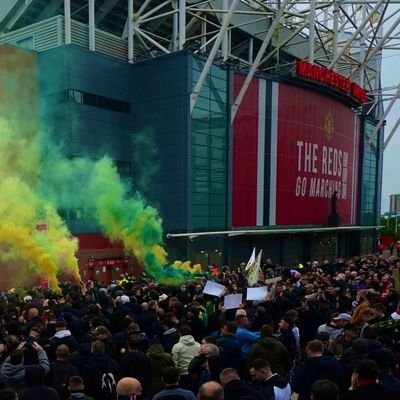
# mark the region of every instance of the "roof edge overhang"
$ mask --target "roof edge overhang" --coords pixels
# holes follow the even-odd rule
[[[286,234],[316,233],[332,232],[355,231],[380,230],[382,227],[377,224],[372,226],[351,226],[329,227],[314,227],[294,228],[281,228],[259,229],[236,230],[216,231],[199,232],[177,233],[167,233],[166,237],[171,239],[174,238],[185,238],[192,239],[203,236],[225,236],[231,237],[240,236],[263,235]]]

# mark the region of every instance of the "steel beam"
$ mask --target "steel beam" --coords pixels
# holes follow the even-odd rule
[[[208,74],[217,52],[221,44],[222,40],[229,25],[240,0],[233,0],[230,8],[228,13],[223,20],[223,23],[212,48],[208,58],[204,66],[198,81],[191,95],[190,100],[190,113],[192,113],[196,102],[205,80]]]
[[[280,19],[283,15],[286,7],[291,0],[284,0],[280,8],[277,12],[275,17],[263,42],[259,50],[252,66],[241,88],[239,93],[234,102],[231,108],[231,123],[233,123],[236,113],[241,103],[253,77],[259,65],[267,47],[280,21]]]

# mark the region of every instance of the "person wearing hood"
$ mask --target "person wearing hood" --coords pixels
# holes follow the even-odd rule
[[[249,370],[250,375],[253,381],[264,397],[265,400],[291,400],[291,389],[290,385],[286,379],[278,374],[272,372],[268,361],[261,359],[256,359],[252,364]],[[310,398],[308,396],[307,400]]]
[[[226,368],[220,372],[220,382],[224,389],[224,400],[240,400],[244,396],[251,396],[255,400],[264,400],[264,396],[259,391],[240,379],[238,372],[233,368]]]
[[[149,342],[149,347],[146,354],[150,360],[151,370],[151,381],[148,388],[148,397],[151,398],[157,393],[163,389],[164,389],[164,385],[162,379],[163,370],[167,367],[174,367],[174,363],[171,354],[165,352],[159,340],[158,339],[154,339]]]
[[[319,340],[311,340],[306,347],[306,351],[308,358],[304,361],[300,363],[294,374],[292,381],[292,386],[293,392],[299,393],[299,400],[307,400],[310,398],[312,385],[315,381],[323,379],[328,379],[333,382],[338,386],[340,391],[343,391],[344,385],[343,371],[339,362],[334,356],[324,356],[324,344]]]
[[[10,387],[18,391],[26,386],[26,381],[25,377],[26,371],[29,366],[24,365],[24,355],[23,350],[26,345],[26,342],[21,342],[17,348],[11,352],[2,365],[0,369],[2,380],[5,384],[5,386]],[[48,373],[50,369],[49,361],[46,353],[40,345],[36,342],[32,342],[32,347],[38,352],[38,363],[45,373]]]
[[[249,366],[255,359],[261,358],[269,362],[272,372],[285,377],[289,373],[291,366],[291,358],[285,346],[277,339],[273,335],[273,329],[268,325],[263,325],[260,332],[262,338],[252,346],[247,361]]]
[[[200,343],[196,342],[194,338],[191,334],[191,329],[188,325],[184,325],[179,328],[179,332],[180,336],[178,343],[175,344],[172,349],[172,356],[175,366],[178,370],[180,376],[188,375],[188,368],[191,361],[199,352],[201,347]]]
[[[51,359],[55,361],[55,356],[57,348],[62,344],[67,345],[71,353],[77,350],[79,345],[75,337],[71,335],[71,331],[67,329],[67,325],[66,321],[62,320],[56,322],[55,326],[56,332],[54,336],[50,340],[50,347],[49,354]]]
[[[50,387],[45,386],[44,381],[46,371],[39,365],[31,365],[26,368],[25,380],[26,380],[27,387],[19,392],[18,396],[19,400],[30,400],[34,399],[47,400],[61,400],[56,390]]]

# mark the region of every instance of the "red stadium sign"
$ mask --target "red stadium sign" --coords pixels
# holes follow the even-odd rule
[[[303,60],[297,60],[296,69],[297,76],[304,78],[310,79],[314,81],[323,83],[348,94],[355,98],[361,103],[365,103],[367,95],[365,91],[356,83],[336,72],[327,68],[309,63]]]
[[[352,110],[344,105],[325,96],[303,89],[275,83],[277,98],[275,107],[276,115],[271,118],[277,122],[272,132],[272,143],[275,143],[275,148],[271,147],[271,168],[276,178],[272,179],[271,198],[270,204],[275,208],[270,215],[275,215],[275,222],[272,218],[272,224],[281,225],[326,224],[331,210],[332,193],[337,192],[337,210],[340,215],[342,224],[356,224],[356,217],[359,132],[358,119]]]

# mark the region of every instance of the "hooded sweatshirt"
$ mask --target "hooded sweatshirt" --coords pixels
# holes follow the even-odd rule
[[[278,374],[274,374],[266,379],[262,384],[260,388],[265,400],[286,400],[291,398],[291,389],[290,385],[287,380]]]
[[[322,379],[327,379],[337,384],[340,391],[343,390],[343,370],[338,360],[331,356],[320,356],[310,358],[299,364],[299,365],[293,377],[292,384],[292,388],[294,392],[299,393],[299,400],[305,400],[310,398],[312,384],[316,381]]]
[[[200,344],[194,340],[193,335],[185,335],[180,337],[179,342],[174,345],[172,349],[172,355],[175,366],[178,370],[180,375],[187,375],[190,362],[200,350]]]
[[[16,365],[11,363],[10,358],[8,356],[1,367],[1,374],[6,387],[10,387],[18,391],[19,391],[26,386],[25,379],[25,371],[27,367],[22,363]],[[37,352],[38,356],[38,364],[44,369],[45,373],[48,373],[50,369],[49,361],[46,353],[43,349]]]
[[[264,337],[253,345],[250,351],[247,361],[249,366],[255,359],[261,358],[267,360],[270,364],[272,373],[277,373],[285,377],[290,370],[291,364],[290,356],[285,346],[278,340],[272,337]]]
[[[151,344],[147,352],[147,355],[150,360],[151,370],[151,382],[148,391],[149,395],[154,394],[164,389],[164,384],[161,379],[164,368],[170,366],[174,366],[171,354],[165,352],[161,344]]]

